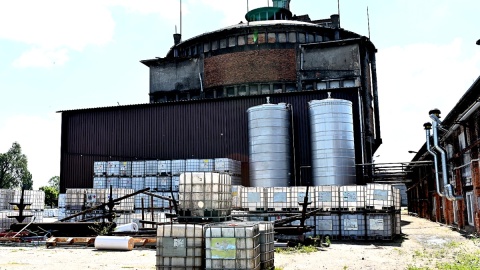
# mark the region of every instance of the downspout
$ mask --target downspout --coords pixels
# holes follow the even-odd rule
[[[433,151],[432,151],[430,143],[430,129],[432,128],[432,124],[428,122],[424,124],[424,128],[426,132],[426,148],[429,153],[434,157],[435,172],[436,186],[437,194],[442,197],[446,196],[441,192],[440,185],[439,176],[438,163],[438,159],[436,153]]]
[[[430,111],[430,117],[433,121],[433,132],[434,146],[438,153],[440,153],[441,158],[442,172],[442,177],[443,179],[445,196],[451,201],[460,200],[464,198],[461,196],[455,196],[453,190],[453,186],[448,183],[448,175],[447,168],[446,155],[445,150],[437,143],[439,142],[438,137],[438,129],[441,122],[439,118],[440,110],[435,109]]]

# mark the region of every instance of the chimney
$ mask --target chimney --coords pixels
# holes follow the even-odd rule
[[[332,25],[333,28],[336,29],[340,28],[340,16],[338,14],[334,14],[330,16],[331,21]]]
[[[175,33],[174,35],[173,33],[174,42],[175,47],[177,45],[181,42],[181,34]]]

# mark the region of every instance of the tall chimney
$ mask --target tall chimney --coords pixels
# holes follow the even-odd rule
[[[174,35],[173,33],[174,42],[175,47],[177,45],[181,42],[181,34],[175,33]]]

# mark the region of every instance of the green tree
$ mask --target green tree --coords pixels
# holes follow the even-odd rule
[[[59,191],[60,189],[60,177],[58,176],[54,176],[53,178],[52,176],[48,182],[49,186],[54,188]]]
[[[52,208],[57,206],[58,204],[58,199],[60,188],[59,189],[60,182],[60,178],[59,176],[55,176],[50,178],[48,182],[49,186],[43,186],[38,189],[44,191],[45,195],[45,205],[51,206]]]
[[[58,204],[58,199],[59,191],[55,187],[49,186],[43,186],[38,189],[44,191],[45,195],[45,205],[50,206],[53,208],[57,206]]]
[[[5,153],[0,153],[0,188],[9,189],[21,187],[23,186],[26,189],[32,189],[33,185],[32,175],[28,170],[28,164],[27,157],[22,153],[20,144],[18,142],[14,142],[9,150]]]

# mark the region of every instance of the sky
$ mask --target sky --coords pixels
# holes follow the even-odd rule
[[[173,34],[180,31],[180,0],[0,0],[0,153],[7,152],[13,142],[18,142],[28,159],[29,169],[33,176],[34,190],[47,184],[49,179],[60,174],[60,143],[61,115],[58,111],[76,109],[145,103],[149,103],[149,69],[138,61],[165,56],[173,43]],[[425,138],[423,123],[429,121],[428,111],[439,107],[444,117],[480,75],[480,47],[475,44],[480,37],[480,0],[339,0],[341,28],[369,37],[377,48],[377,71],[381,128],[383,143],[375,154],[375,161],[381,163],[410,161],[414,156],[407,151],[416,151],[423,145]],[[183,0],[181,27],[183,40],[244,21],[248,3],[249,10],[271,4],[266,0]],[[338,0],[291,0],[291,13],[298,15],[309,14],[311,19],[325,19],[338,12]]]

